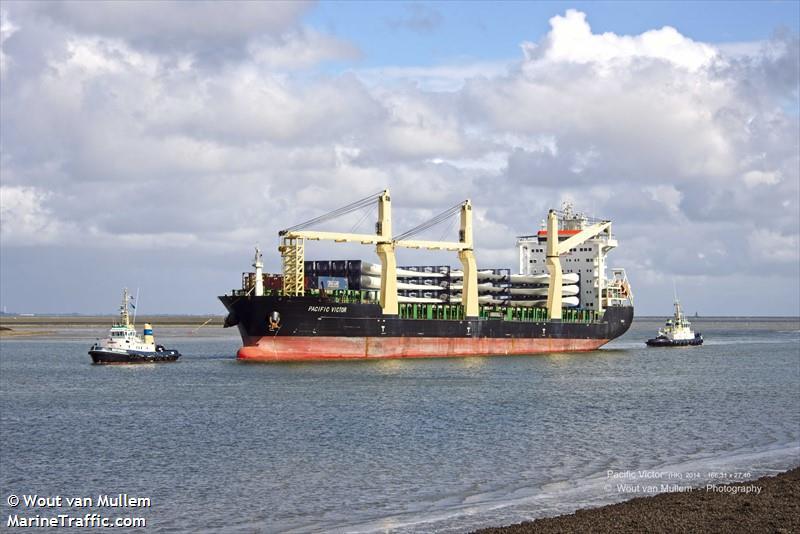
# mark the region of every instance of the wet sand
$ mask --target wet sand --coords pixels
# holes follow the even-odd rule
[[[56,331],[42,330],[16,330],[8,328],[0,329],[0,338],[25,337],[47,336],[56,334]]]
[[[685,532],[740,533],[800,533],[800,466],[779,475],[736,484],[718,485],[727,487],[727,492],[707,491],[705,486],[683,493],[665,493],[649,497],[640,497],[621,503],[590,509],[579,510],[571,514],[501,527],[477,530],[474,534],[513,534],[582,532],[605,533],[637,533],[646,532],[669,533]],[[757,486],[761,488],[760,494],[733,493],[735,487]]]

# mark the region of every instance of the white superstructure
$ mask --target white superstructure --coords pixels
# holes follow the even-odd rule
[[[658,331],[658,337],[663,337],[671,341],[688,341],[696,338],[695,334],[691,328],[691,323],[685,317],[683,313],[678,299],[676,298],[674,302],[674,316],[666,321],[665,326]]]
[[[579,291],[577,295],[581,308],[600,311],[610,304],[610,299],[622,288],[626,294],[626,298],[630,297],[627,281],[624,277],[624,271],[615,269],[615,275],[622,273],[622,279],[606,280],[606,254],[617,246],[617,239],[608,232],[602,232],[591,238],[560,256],[562,269],[565,277],[570,274],[579,276]],[[540,276],[548,274],[546,263],[547,235],[546,225],[543,221],[542,228],[534,235],[522,236],[517,239],[517,245],[519,256],[519,274],[527,276]],[[562,206],[562,214],[559,218],[559,241],[564,241],[595,222],[585,215],[574,211],[571,204],[565,202]]]
[[[90,350],[102,350],[108,352],[112,352],[127,353],[128,351],[149,352],[155,352],[157,349],[152,332],[152,326],[148,323],[144,325],[144,340],[138,335],[134,325],[130,318],[128,307],[130,304],[128,291],[126,287],[123,292],[122,302],[120,306],[120,316],[118,321],[113,324],[106,339],[97,341]]]

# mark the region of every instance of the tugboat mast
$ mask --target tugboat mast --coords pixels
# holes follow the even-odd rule
[[[128,308],[128,304],[129,296],[127,288],[124,288],[122,302],[120,308],[120,324],[126,327],[130,325],[129,315]]]

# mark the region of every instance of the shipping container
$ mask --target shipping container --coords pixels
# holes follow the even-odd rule
[[[282,289],[283,285],[283,276],[275,274],[263,274],[263,284],[265,289],[276,290]]]
[[[314,270],[318,276],[330,276],[331,268],[331,261],[327,260],[323,261],[314,261]]]
[[[318,288],[325,290],[344,290],[348,289],[348,281],[346,277],[320,276],[318,278]]]
[[[360,272],[352,271],[348,273],[347,277],[349,289],[358,290],[362,289],[361,284],[361,276]]]
[[[362,270],[362,260],[347,260],[347,268],[348,274],[360,274]]]

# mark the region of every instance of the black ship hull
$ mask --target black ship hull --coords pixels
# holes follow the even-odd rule
[[[414,318],[383,314],[377,304],[335,302],[322,297],[290,297],[270,296],[219,296],[229,313],[225,326],[238,326],[244,345],[237,353],[238,359],[258,361],[288,361],[333,359],[422,358],[485,355],[501,355],[593,350],[624,334],[630,326],[633,318],[633,308],[628,306],[610,306],[599,318],[592,312],[576,312],[567,320],[536,320],[523,316],[515,316],[513,310],[477,318],[447,318],[448,307],[420,308],[435,311],[437,317]]]

